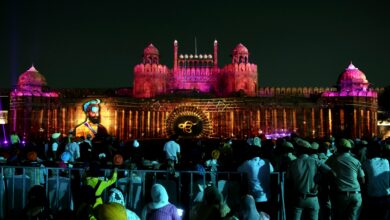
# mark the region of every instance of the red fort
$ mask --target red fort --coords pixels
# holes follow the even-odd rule
[[[203,93],[209,93],[214,94],[220,97],[226,97],[235,92],[241,91],[248,96],[256,96],[258,81],[257,65],[249,62],[249,54],[248,50],[243,44],[239,43],[233,50],[231,63],[222,68],[218,67],[218,43],[215,39],[213,47],[214,49],[213,54],[179,54],[179,43],[175,40],[173,45],[174,51],[173,68],[169,69],[166,65],[160,64],[159,50],[152,44],[145,48],[142,63],[134,66],[134,73],[133,96],[139,98],[149,98],[168,93],[171,93],[176,91],[191,90]]]

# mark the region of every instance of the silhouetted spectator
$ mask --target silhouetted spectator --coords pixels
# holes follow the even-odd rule
[[[142,212],[142,219],[145,220],[180,220],[181,218],[178,213],[176,206],[170,203],[169,202],[169,197],[165,188],[160,184],[154,184],[151,189],[151,192],[152,202],[151,202],[145,206]]]
[[[236,219],[236,217],[232,214],[230,209],[224,201],[223,196],[213,184],[208,186],[204,190],[204,194],[201,202],[196,204],[192,207],[191,212],[190,220],[212,220],[217,219],[215,220],[222,219]]]
[[[298,158],[291,163],[287,171],[286,178],[286,183],[289,187],[289,196],[292,208],[291,219],[300,220],[302,216],[306,216],[308,219],[317,220],[320,207],[319,208],[318,191],[318,184],[315,180],[316,175],[321,172],[325,175],[331,172],[330,167],[321,162],[317,159],[308,155],[313,152],[312,145],[304,140],[300,139],[296,141],[297,147]]]
[[[49,209],[49,204],[46,196],[46,192],[43,186],[35,185],[29,191],[27,197],[27,204],[23,210],[23,218],[21,219],[32,220],[45,220],[54,219],[54,218]]]
[[[372,142],[368,148],[368,159],[363,165],[364,170],[366,174],[367,192],[366,190],[367,196],[367,210],[369,210],[369,214],[372,219],[385,220],[390,218],[390,173],[389,162],[387,159],[381,158],[382,146],[376,142]]]
[[[125,201],[122,191],[116,188],[111,188],[109,192],[109,196],[108,203],[117,203],[121,205],[126,208],[126,204]],[[126,210],[126,212],[127,220],[139,220],[140,218],[133,212],[127,209]]]
[[[87,171],[87,176],[85,177],[84,184],[91,186],[92,188],[96,188],[95,193],[96,198],[96,202],[93,206],[94,208],[98,205],[103,203],[103,201],[101,197],[104,190],[105,189],[116,182],[117,178],[117,169],[115,168],[111,178],[107,180],[103,180],[98,177],[102,177],[102,173],[100,171],[99,163],[93,162]],[[96,189],[97,184],[98,186]]]
[[[331,185],[331,189],[332,219],[340,220],[347,219],[359,219],[362,202],[361,190],[359,181],[364,185],[364,174],[361,163],[355,158],[351,154],[352,145],[350,141],[346,139],[341,139],[337,147],[337,153],[331,156],[326,162],[336,174],[336,178]]]
[[[243,172],[247,174],[247,178],[249,194],[251,194],[255,199],[258,210],[267,212],[268,214],[270,210],[269,201],[271,196],[270,179],[270,174],[275,170],[269,160],[260,158],[256,153],[252,151],[246,156],[247,160],[236,169],[240,172]]]
[[[256,208],[255,200],[254,200],[253,196],[249,195],[245,195],[241,200],[241,204],[240,208],[239,219],[244,220],[263,220],[270,219],[268,214],[261,212],[259,213]]]
[[[93,158],[92,155],[93,151],[92,153],[93,148],[92,143],[92,135],[88,134],[87,135],[86,139],[81,142],[80,142],[79,146],[80,150],[80,160],[85,162],[86,161],[91,162],[92,158]]]
[[[165,152],[166,156],[166,160],[171,160],[175,162],[176,163],[178,163],[180,158],[180,154],[181,150],[180,149],[180,145],[177,143],[178,137],[177,135],[172,135],[169,141],[165,143],[163,150]]]

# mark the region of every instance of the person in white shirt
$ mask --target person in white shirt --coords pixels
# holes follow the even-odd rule
[[[165,152],[167,161],[168,160],[171,160],[175,162],[176,163],[178,163],[180,158],[180,146],[176,141],[178,140],[178,136],[176,135],[172,135],[169,141],[165,143],[163,151]]]
[[[273,166],[269,161],[265,159],[261,159],[254,151],[251,151],[247,157],[248,159],[241,164],[238,168],[238,172],[244,172],[247,174],[247,178],[249,189],[249,194],[253,196],[256,202],[256,205],[259,211],[263,211],[269,213],[270,209],[268,201],[269,201],[271,195],[270,182],[270,175],[274,170]]]
[[[369,159],[364,162],[363,167],[365,174],[366,172],[367,196],[367,210],[370,210],[370,216],[373,219],[390,219],[390,173],[389,162],[387,159],[381,158],[382,149],[379,143],[371,143],[367,150],[368,150],[367,155]]]
[[[70,158],[70,162],[75,162],[76,160],[80,158],[80,148],[78,143],[76,142],[74,137],[72,137],[71,143],[68,143],[66,147],[66,150],[69,151],[72,157]]]

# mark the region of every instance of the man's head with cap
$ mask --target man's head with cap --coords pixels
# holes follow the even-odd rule
[[[93,99],[95,100],[91,100],[85,103],[84,103],[83,107],[83,111],[87,114],[88,119],[93,123],[97,124],[100,123],[100,108],[99,104],[101,103],[100,99]]]
[[[282,151],[283,152],[285,153],[292,152],[294,151],[294,147],[292,143],[288,141],[285,140],[281,143]]]
[[[307,141],[300,138],[299,137],[296,141],[297,145],[298,146],[302,148],[309,149],[311,149],[311,144]]]
[[[68,132],[68,138],[72,138],[73,136],[73,129],[70,129]]]
[[[37,160],[37,153],[35,151],[31,151],[27,153],[27,159],[32,162]]]
[[[222,195],[214,185],[209,185],[204,189],[204,193],[203,202],[208,205],[220,205],[223,201]]]
[[[54,133],[51,135],[52,139],[58,139],[61,135],[61,133],[59,132],[55,132],[57,133]]]
[[[295,149],[294,148],[294,147],[292,143],[288,141],[284,141],[282,144],[282,147],[287,148]]]
[[[122,155],[118,154],[115,154],[113,158],[113,164],[119,166],[123,164],[123,159]]]
[[[134,148],[138,148],[140,145],[138,141],[137,140],[136,138],[133,142],[133,146]]]
[[[338,147],[339,147],[339,150],[351,150],[352,148],[352,146],[351,141],[350,141],[347,139],[342,138],[344,139],[340,139]]]
[[[327,141],[323,142],[322,141],[322,146],[326,149],[332,148],[331,147],[331,143]]]
[[[61,155],[61,160],[65,163],[69,162],[70,158],[71,160],[71,155],[69,151],[64,151]]]
[[[212,159],[218,160],[220,156],[220,151],[216,149],[212,151],[211,154]]]
[[[253,141],[253,145],[259,147],[261,147],[261,139],[260,138],[256,136],[257,137],[254,137]]]
[[[311,149],[315,151],[318,151],[319,147],[319,144],[316,142],[312,142],[311,145]]]
[[[299,138],[296,139],[297,152],[300,154],[310,154],[312,149],[311,148],[311,144],[307,141],[303,139]]]

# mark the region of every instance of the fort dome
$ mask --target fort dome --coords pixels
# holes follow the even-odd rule
[[[147,46],[144,50],[144,54],[159,55],[159,51],[153,44],[149,44],[149,46]]]
[[[345,70],[339,77],[337,83],[340,88],[347,88],[354,87],[354,88],[358,87],[367,88],[367,87],[369,83],[364,73],[354,66],[351,61],[350,65],[345,69]]]
[[[37,71],[33,65],[28,70],[19,76],[18,81],[18,87],[21,88],[25,87],[26,86],[30,86],[39,87],[46,86],[47,84],[45,77]]]
[[[248,53],[248,49],[242,44],[240,43],[234,48],[233,53],[233,54],[238,53]]]

